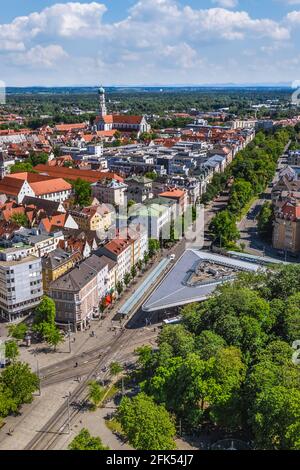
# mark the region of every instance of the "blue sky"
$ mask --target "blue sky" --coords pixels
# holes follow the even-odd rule
[[[101,1],[31,0],[2,0],[0,15],[0,79],[10,86],[49,85],[94,85],[101,83],[108,85],[149,85],[227,83],[289,83],[300,79],[300,0],[105,0]]]

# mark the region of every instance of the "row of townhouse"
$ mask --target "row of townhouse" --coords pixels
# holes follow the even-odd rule
[[[55,302],[56,306],[56,322],[63,325],[70,325],[74,331],[80,330],[84,329],[91,320],[99,311],[99,306],[102,298],[110,293],[113,288],[113,284],[110,284],[111,278],[114,283],[114,273],[116,268],[115,264],[109,258],[93,255],[79,264],[73,269],[50,284],[49,290],[49,294]]]
[[[131,268],[138,263],[139,260],[143,259],[145,254],[148,250],[148,233],[140,227],[135,227],[136,230],[131,229],[130,235],[125,238],[117,238],[107,243],[88,258],[81,262],[76,264],[74,268],[54,281],[50,283],[48,290],[49,294],[55,302],[56,306],[56,321],[63,325],[71,325],[74,331],[83,330],[94,316],[99,314],[100,303],[105,299],[110,302],[115,294],[118,282],[123,282],[125,274],[130,272]]]

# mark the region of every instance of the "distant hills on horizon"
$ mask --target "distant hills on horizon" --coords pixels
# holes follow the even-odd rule
[[[232,83],[228,83],[224,84],[214,84],[192,85],[188,84],[174,85],[139,85],[105,86],[107,92],[126,92],[130,91],[141,92],[161,92],[182,91],[221,90],[235,89],[256,90],[260,89],[269,90],[292,90],[292,87],[290,83],[259,83],[255,84],[251,83],[240,84]],[[6,87],[6,93],[11,94],[26,93],[30,94],[39,93],[71,93],[92,93],[97,91],[98,86],[91,86],[77,85],[75,86],[46,86]]]

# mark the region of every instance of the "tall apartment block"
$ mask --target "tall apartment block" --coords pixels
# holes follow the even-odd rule
[[[8,248],[0,252],[0,315],[2,319],[10,322],[30,313],[40,302],[43,295],[42,270],[41,259],[32,255],[20,257],[20,251],[14,248]]]

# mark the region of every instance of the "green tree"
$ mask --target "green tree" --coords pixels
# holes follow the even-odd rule
[[[285,303],[285,308],[283,312],[282,319],[282,323],[283,329],[284,339],[291,343],[296,340],[300,338],[300,292],[299,292],[289,297]]]
[[[38,389],[39,381],[38,377],[31,371],[29,365],[21,362],[17,362],[9,366],[4,369],[0,377],[0,384],[10,391],[13,398],[18,408],[22,403],[30,403],[32,400],[32,394]]]
[[[199,353],[202,359],[207,360],[216,355],[220,349],[222,349],[226,346],[226,342],[223,338],[212,331],[208,330],[203,330],[200,335],[196,337],[195,342],[196,349]]]
[[[193,352],[195,346],[194,342],[194,338],[192,334],[186,330],[183,325],[179,324],[180,325],[174,325],[164,326],[158,338],[158,343],[160,347],[165,343],[169,345],[171,349],[173,356],[181,356],[186,357],[189,353]]]
[[[19,355],[19,351],[17,343],[13,340],[8,340],[10,341],[6,341],[5,346],[5,354],[6,358],[11,360],[14,361],[16,360]]]
[[[270,342],[261,352],[258,358],[260,362],[267,361],[272,361],[272,363],[282,366],[285,365],[289,366],[291,363],[291,358],[293,354],[293,350],[290,344],[281,340],[277,339]]]
[[[133,265],[130,272],[131,278],[134,280],[136,278],[137,274],[137,270],[136,266]]]
[[[267,280],[265,288],[266,295],[271,299],[276,298],[282,299],[286,299],[300,291],[300,266],[296,264],[292,264],[287,266],[281,267],[268,272]]]
[[[216,215],[211,222],[209,228],[216,241],[221,245],[224,246],[231,242],[235,242],[239,237],[239,232],[236,226],[236,218],[227,210],[223,210]]]
[[[80,432],[72,441],[69,445],[67,449],[74,451],[86,451],[90,450],[92,451],[105,450],[109,450],[109,447],[103,445],[102,440],[98,437],[92,437],[87,429],[83,428]]]
[[[149,254],[150,258],[153,258],[155,255],[160,249],[160,244],[158,240],[153,239],[149,239]]]
[[[143,267],[143,262],[140,258],[137,263],[137,267],[139,271],[142,271]]]
[[[11,216],[10,221],[25,228],[29,226],[29,222],[27,217],[25,214],[21,214],[15,214]]]
[[[17,412],[18,408],[17,402],[15,400],[12,392],[9,388],[2,384],[0,379],[0,418],[4,418],[10,414],[13,413]]]
[[[120,374],[123,370],[123,368],[121,364],[117,362],[112,362],[109,367],[110,373],[110,374],[114,376]]]
[[[275,449],[288,450],[286,449],[300,450],[299,441],[300,403],[300,391],[293,388],[285,388],[281,384],[264,390],[256,397],[251,418],[252,427],[257,445],[261,448],[266,449]]]
[[[55,320],[56,313],[56,309],[55,302],[50,298],[46,296],[44,296],[42,300],[38,306],[35,310],[34,324],[38,325],[39,324],[45,322],[50,324],[54,324]]]
[[[120,280],[116,285],[116,288],[118,295],[121,295],[123,291],[123,284]]]
[[[24,323],[20,323],[16,325],[9,325],[8,330],[9,336],[10,336],[18,340],[24,340],[27,332],[28,330],[28,326]]]
[[[231,189],[230,201],[228,207],[230,211],[236,214],[239,214],[244,206],[249,202],[253,194],[253,191],[251,183],[242,179],[237,179],[234,183]]]
[[[273,207],[271,203],[267,202],[266,201],[263,205],[257,218],[258,226],[258,231],[261,237],[269,241],[271,240],[272,236],[273,229],[274,213]]]
[[[45,322],[44,323],[40,325],[43,325],[42,331],[43,337],[50,346],[53,346],[55,352],[58,345],[64,342],[64,338],[61,331],[53,324],[49,324]]]
[[[98,406],[101,401],[103,397],[103,389],[100,384],[97,383],[99,382],[93,381],[89,383],[89,399],[92,403],[94,408],[96,408]]]
[[[145,175],[145,177],[154,181],[156,180],[157,176],[158,175],[154,172],[146,172]]]
[[[242,353],[238,348],[228,347],[218,351],[215,357],[215,361],[213,366],[212,375],[222,390],[213,399],[209,410],[211,419],[216,423],[221,426],[231,430],[239,430],[243,422],[243,415],[242,402],[240,392],[245,381],[247,368],[242,359]]]
[[[40,153],[31,153],[29,160],[33,167],[38,165],[41,164],[46,164],[48,161],[48,154],[44,152]]]
[[[17,163],[11,166],[10,171],[12,174],[26,172],[34,172],[34,170],[32,164],[29,162],[26,162],[22,163]]]
[[[201,313],[202,311],[201,304],[195,303],[191,304],[189,304],[183,308],[181,310],[182,321],[185,326],[187,330],[194,334],[200,334],[203,328],[201,321]]]
[[[90,205],[92,201],[92,194],[91,187],[90,183],[80,178],[79,178],[74,182],[73,183],[73,188],[75,196],[75,203],[81,207],[91,206]]]
[[[131,275],[128,271],[126,274],[125,272],[124,279],[124,283],[126,287],[130,284],[132,277],[131,279]]]
[[[138,450],[170,450],[175,449],[174,437],[176,432],[175,426],[169,414],[163,406],[155,404],[152,398],[143,393],[141,393],[131,399],[125,396],[122,400],[118,412],[118,419],[131,445]]]
[[[143,260],[144,262],[145,267],[149,262],[150,259],[149,254],[148,252],[145,252]]]
[[[135,350],[135,354],[137,355],[137,363],[140,369],[141,373],[140,375],[143,377],[149,377],[151,376],[156,364],[155,356],[152,347],[148,345],[145,345],[140,347]]]

